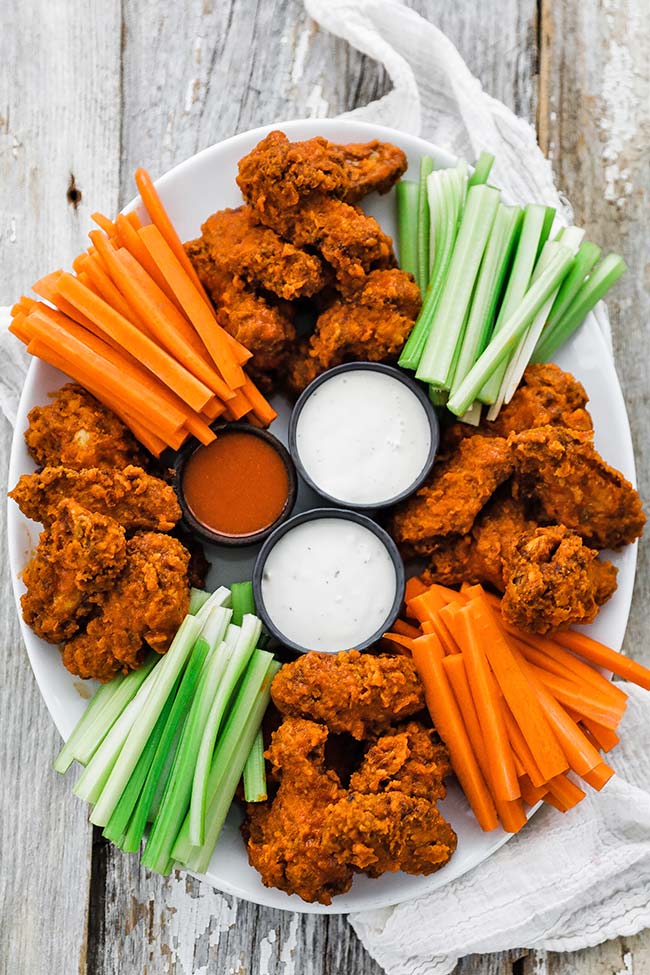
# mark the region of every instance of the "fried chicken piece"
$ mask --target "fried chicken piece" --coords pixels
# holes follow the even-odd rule
[[[501,604],[503,618],[523,630],[543,634],[553,632],[577,623],[589,623],[595,618],[600,605],[608,599],[616,588],[616,570],[610,562],[599,562],[596,551],[587,547],[578,535],[562,525],[555,525],[550,527],[536,528],[523,533],[517,541],[504,564],[505,591]]]
[[[504,563],[522,533],[537,526],[527,515],[521,502],[503,493],[498,493],[478,515],[469,535],[445,537],[432,553],[429,565],[423,576],[427,584],[436,583],[453,586],[463,583],[488,583],[502,593],[504,589]]]
[[[435,732],[416,721],[410,721],[385,732],[371,745],[358,769],[352,774],[349,784],[350,790],[361,793],[374,793],[396,791],[430,800],[445,798],[444,780],[451,772],[448,752],[444,745],[434,739]]]
[[[282,368],[286,363],[287,355],[295,340],[296,335],[289,306],[284,304],[274,305],[246,287],[240,278],[230,276],[214,264],[201,238],[186,243],[185,248],[201,281],[215,305],[218,320],[222,327],[246,347],[254,355],[251,364],[254,374],[274,372]]]
[[[386,362],[396,361],[417,317],[421,303],[420,291],[410,275],[397,269],[372,271],[366,279],[364,286],[349,299],[338,300],[319,316],[314,333],[308,341],[301,344],[292,359],[288,380],[291,391],[298,394],[319,374],[329,368],[347,361],[360,360]]]
[[[354,870],[324,848],[322,840],[323,819],[327,809],[346,795],[335,772],[325,768],[325,744],[329,735],[326,727],[304,719],[290,717],[273,733],[271,745],[266,754],[272,766],[272,776],[281,783],[273,801],[247,804],[247,818],[242,828],[247,844],[249,861],[259,872],[265,885],[300,895],[306,901],[330,904],[333,895],[347,891],[351,885]]]
[[[181,517],[181,511],[173,488],[160,479],[147,474],[142,468],[129,465],[122,470],[95,468],[86,468],[79,471],[62,467],[46,467],[39,473],[22,475],[14,490],[8,494],[19,506],[24,515],[47,526],[55,520],[61,499],[72,498],[87,510],[112,517],[127,530],[146,529],[169,532]]]
[[[511,437],[516,474],[515,482],[522,497],[533,500],[539,507],[542,521],[564,525],[578,533],[589,546],[599,549],[620,547],[633,541],[642,534],[645,518],[638,493],[622,474],[604,462],[596,450],[588,433],[548,425],[520,433]]]
[[[311,652],[284,666],[274,679],[271,690],[273,701],[283,715],[307,718],[326,723],[332,732],[347,732],[359,740],[387,728],[393,723],[416,713],[424,707],[423,689],[412,661],[408,658],[365,654],[354,650],[335,654]]]
[[[271,133],[240,161],[237,181],[245,199],[254,209],[259,220],[298,247],[316,247],[335,271],[338,288],[347,294],[361,286],[367,273],[373,269],[392,266],[395,262],[391,239],[383,233],[377,221],[363,213],[361,209],[344,201],[349,189],[354,199],[362,186],[369,185],[369,169],[361,180],[353,167],[347,175],[344,155],[324,139],[318,138],[303,142],[291,143],[283,133],[276,131]],[[381,186],[387,181],[382,174]]]
[[[28,415],[29,426],[25,434],[25,441],[29,452],[39,466],[62,466],[75,469],[102,467],[121,468],[129,464],[142,464],[144,455],[133,435],[117,416],[101,404],[89,393],[76,384],[68,383],[55,393],[50,404],[33,408]]]
[[[27,590],[21,598],[23,618],[39,637],[51,643],[57,643],[74,635],[79,629],[82,622],[92,611],[97,597],[111,586],[124,567],[126,556],[125,530],[114,520],[103,515],[90,512],[73,500],[65,500],[60,503],[55,519],[41,534],[37,548],[22,577]]]
[[[347,186],[343,198],[347,203],[356,203],[370,192],[387,193],[406,170],[408,164],[405,153],[393,144],[373,140],[366,143],[336,146],[342,157]]]
[[[202,241],[207,257],[219,268],[232,276],[237,276],[251,286],[264,288],[287,300],[313,295],[324,288],[327,279],[322,263],[318,257],[296,247],[279,237],[274,231],[258,222],[254,212],[250,207],[243,206],[236,209],[227,209],[215,212],[202,226]]]
[[[89,621],[86,632],[67,642],[63,651],[63,663],[71,673],[84,678],[94,677],[104,682],[121,672],[137,669],[143,662],[147,645],[159,653],[165,653],[189,608],[189,588],[187,574],[189,555],[178,540],[165,534],[144,531],[129,540],[126,547],[126,564],[122,573],[104,596],[96,600],[99,604],[99,613]]]
[[[440,538],[451,535],[464,535],[470,531],[478,513],[495,491],[512,474],[513,464],[511,447],[507,439],[472,436],[462,441],[456,451],[442,462],[435,465],[431,478],[416,494],[397,507],[392,514],[389,529],[396,542],[408,550],[430,555],[440,544]]]
[[[442,434],[441,454],[454,449],[461,440],[478,432],[482,435],[507,437],[511,433],[519,433],[539,426],[554,425],[590,433],[594,427],[587,409],[588,397],[581,383],[568,373],[551,363],[531,364],[525,370],[521,383],[509,404],[503,406],[495,421],[483,419],[478,428],[458,422],[445,429]]]

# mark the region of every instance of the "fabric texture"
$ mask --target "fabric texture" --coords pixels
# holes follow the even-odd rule
[[[447,975],[461,956],[524,947],[566,951],[591,946],[619,935],[632,935],[650,924],[650,700],[648,694],[632,686],[629,708],[622,726],[622,741],[609,758],[617,773],[600,794],[593,792],[574,810],[563,816],[550,808],[541,809],[527,827],[489,859],[462,878],[429,895],[391,908],[350,915],[351,924],[369,952],[390,975]],[[387,95],[344,116],[377,123],[419,135],[472,162],[483,149],[496,155],[491,178],[514,203],[541,202],[556,208],[561,223],[572,221],[571,207],[554,186],[551,167],[539,148],[533,127],[484,91],[448,38],[433,25],[395,0],[304,0],[307,11],[321,26],[385,66],[394,88]],[[601,302],[594,313],[611,351],[611,336],[606,306]]]
[[[622,724],[622,743],[610,756],[617,773],[600,794],[590,791],[579,807],[563,816],[551,809],[540,810],[529,826],[488,860],[463,877],[432,894],[388,909],[351,915],[350,921],[367,949],[389,975],[440,975],[451,972],[460,956],[531,946],[564,951],[590,946],[620,935],[632,935],[650,924],[650,704],[647,694],[631,687],[629,708]],[[571,220],[571,209],[554,187],[550,165],[540,153],[532,127],[485,93],[445,34],[394,0],[305,0],[309,13],[325,28],[384,65],[393,83],[392,91],[372,104],[347,115],[419,134],[471,161],[484,149],[496,155],[493,178],[514,202],[538,201],[556,207],[563,221]],[[7,332],[8,309],[0,309],[0,409],[13,425],[28,361],[21,345]],[[609,337],[609,322],[604,304],[596,309],[600,328]],[[0,458],[6,472],[9,457]]]

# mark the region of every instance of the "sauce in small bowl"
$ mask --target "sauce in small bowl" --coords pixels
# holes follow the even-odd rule
[[[395,544],[385,531],[368,517],[349,510],[320,508],[297,515],[277,528],[263,545],[253,571],[253,589],[258,612],[270,632],[284,645],[300,652],[315,650],[326,652],[366,648],[378,640],[392,624],[400,610],[404,589],[404,566]]]
[[[342,365],[327,371],[311,383],[298,399],[291,416],[289,442],[292,457],[302,478],[325,499],[336,504],[361,510],[374,510],[392,505],[406,498],[420,487],[430,472],[434,462],[439,440],[438,420],[433,406],[419,384],[401,370],[380,363],[356,362]]]
[[[199,445],[181,453],[177,462],[175,484],[185,521],[194,532],[207,542],[235,546],[259,543],[292,512],[296,496],[296,478],[295,469],[287,450],[272,434],[247,424],[229,423],[214,427],[217,439],[207,446]]]

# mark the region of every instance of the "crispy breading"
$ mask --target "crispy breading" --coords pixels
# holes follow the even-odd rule
[[[285,303],[272,304],[264,297],[247,288],[241,279],[227,274],[213,262],[202,240],[187,242],[185,248],[201,281],[214,303],[219,323],[254,355],[250,364],[253,374],[275,372],[284,366],[296,335],[290,306]]]
[[[111,516],[127,530],[145,529],[168,531],[181,519],[181,511],[173,488],[160,479],[147,474],[142,468],[129,465],[122,470],[101,468],[86,468],[79,471],[63,467],[46,467],[39,473],[22,475],[17,485],[9,494],[26,516],[47,526],[55,520],[60,502],[66,498],[72,498],[89,511]]]
[[[202,226],[201,240],[208,259],[213,261],[216,266],[232,276],[238,276],[249,285],[266,289],[287,300],[313,295],[324,287],[327,279],[321,260],[316,256],[298,248],[281,238],[271,229],[259,223],[253,210],[245,205],[235,209],[225,209],[212,214]]]
[[[93,677],[103,681],[109,680],[118,673],[136,669],[142,664],[148,646],[160,654],[166,652],[189,607],[188,563],[190,555],[176,538],[160,533],[142,532],[128,541],[126,549],[126,564],[122,573],[114,580],[110,590],[97,599],[99,613],[88,622],[86,631],[68,642],[63,649],[63,662],[70,672],[84,678]]]
[[[141,464],[144,458],[143,451],[131,433],[117,416],[101,404],[89,393],[76,384],[68,383],[55,393],[50,404],[32,408],[28,415],[29,425],[25,433],[25,442],[31,455],[39,466],[63,466],[76,469],[96,467],[123,467],[129,464]]]
[[[554,632],[574,624],[581,624],[593,621],[601,604],[607,600],[616,587],[616,568],[609,562],[599,562],[596,551],[584,545],[579,535],[560,524],[549,527],[535,528],[525,532],[518,538],[504,563],[505,592],[501,604],[503,618],[523,630],[544,634]]]
[[[472,436],[463,440],[453,454],[434,466],[433,474],[422,488],[393,511],[390,522],[390,531],[394,539],[408,550],[430,555],[440,544],[441,538],[451,535],[463,535],[470,531],[478,513],[496,490],[512,473],[513,463],[511,447],[506,439]]]
[[[319,316],[313,335],[299,346],[291,360],[288,382],[292,393],[300,392],[318,375],[327,369],[347,361],[361,360],[381,362],[392,362],[396,361],[417,317],[421,303],[420,291],[410,275],[397,269],[373,271],[368,275],[362,288],[349,298],[336,301]]]
[[[114,520],[104,515],[90,512],[73,500],[64,500],[59,504],[55,519],[41,534],[37,548],[22,577],[27,590],[21,598],[23,618],[36,634],[48,642],[57,643],[76,634],[84,620],[93,610],[97,598],[113,585],[125,565],[126,545],[124,529]]]
[[[451,771],[447,749],[435,737],[435,732],[416,721],[411,721],[386,731],[371,744],[360,765],[350,778],[349,787],[352,791],[363,793],[373,793],[397,791],[428,799],[442,799],[447,794],[443,782]]]
[[[512,435],[510,439],[516,471],[516,483],[521,497],[531,499],[538,507],[541,522],[564,525],[578,533],[589,546],[599,549],[620,547],[633,541],[642,534],[645,518],[638,493],[622,474],[607,464],[597,452],[588,433],[547,425]]]
[[[469,534],[461,536],[448,536],[442,539],[439,546],[432,552],[428,567],[423,576],[428,585],[435,582],[445,585],[457,585],[463,583],[487,583],[502,592],[505,586],[503,575],[504,562],[522,533],[536,525],[528,516],[521,502],[511,497],[503,488],[487,504],[478,515]]]
[[[347,186],[343,197],[347,203],[356,203],[370,192],[387,193],[406,170],[408,163],[404,152],[391,143],[383,143],[377,140],[372,140],[366,143],[341,145],[336,147],[342,158]]]
[[[347,732],[359,740],[384,729],[399,720],[414,714],[424,707],[423,690],[413,663],[409,658],[364,654],[354,650],[335,654],[311,652],[284,666],[274,679],[272,686],[272,698],[277,708],[284,715],[307,718],[323,722],[334,732]]]

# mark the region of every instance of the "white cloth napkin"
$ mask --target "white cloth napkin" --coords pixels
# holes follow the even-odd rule
[[[392,908],[349,916],[365,947],[390,975],[443,975],[452,971],[459,957],[523,946],[572,951],[621,935],[632,935],[650,924],[650,697],[630,687],[631,700],[622,725],[622,743],[610,757],[617,773],[600,794],[593,793],[565,817],[550,809],[540,811],[522,833],[468,875],[430,895]],[[348,114],[425,136],[471,161],[483,148],[495,154],[494,180],[517,202],[540,201],[557,207],[567,221],[571,210],[554,188],[551,170],[537,146],[532,128],[483,91],[450,41],[433,26],[394,0],[305,0],[308,11],[323,26],[385,65],[395,89],[368,107]],[[0,308],[0,409],[13,425],[27,360],[19,343],[7,332],[7,312]],[[599,320],[605,334],[610,334],[605,305],[599,306]],[[0,460],[6,472],[8,457]]]
[[[542,809],[524,831],[471,873],[430,895],[391,908],[351,915],[349,919],[368,951],[390,975],[443,975],[452,971],[460,956],[523,947],[565,951],[591,946],[619,935],[632,935],[650,924],[650,694],[630,687],[631,701],[622,726],[622,744],[610,756],[617,773],[600,794],[589,791],[587,799],[565,817],[551,809]],[[320,25],[384,65],[394,87],[385,97],[346,115],[419,134],[472,162],[483,149],[496,155],[492,178],[516,202],[538,201],[556,207],[563,223],[572,220],[571,207],[554,186],[551,167],[538,148],[534,129],[500,102],[486,94],[449,39],[433,25],[395,0],[304,0],[307,10]],[[600,303],[595,317],[612,347],[606,306]]]

